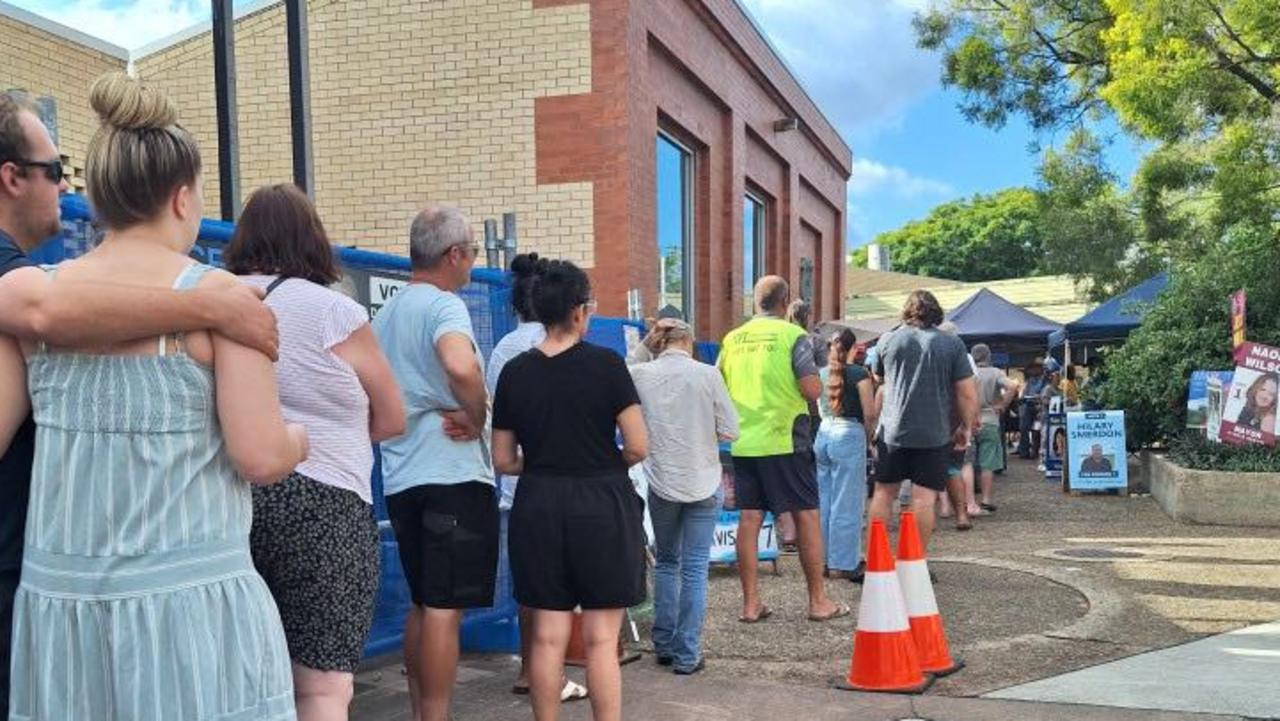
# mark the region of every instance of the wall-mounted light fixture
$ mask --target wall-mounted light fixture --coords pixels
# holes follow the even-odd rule
[[[799,120],[794,117],[788,117],[774,121],[773,127],[776,132],[782,132],[796,130],[799,126]]]

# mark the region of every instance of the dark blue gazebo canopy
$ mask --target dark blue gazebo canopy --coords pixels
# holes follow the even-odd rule
[[[1139,325],[1158,296],[1168,285],[1168,273],[1161,273],[1110,299],[1079,319],[1069,323],[1061,330],[1049,336],[1049,347],[1058,347],[1068,340],[1074,343],[1103,342],[1121,340],[1127,337],[1128,333]]]
[[[983,288],[946,314],[946,318],[956,324],[959,336],[969,344],[980,342],[995,346],[1028,346],[1043,349],[1046,336],[1063,328],[1060,324],[1014,304],[986,288]]]

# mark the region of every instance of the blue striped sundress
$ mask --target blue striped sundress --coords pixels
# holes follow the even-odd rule
[[[32,353],[28,363],[29,390],[38,430],[21,583],[15,600],[10,721],[271,721],[295,719],[290,660],[277,609],[250,556],[251,492],[229,461],[216,414],[213,372],[180,351],[167,353],[161,338],[158,355],[112,356],[49,352]],[[175,289],[192,289],[209,267],[193,263],[174,282]]]

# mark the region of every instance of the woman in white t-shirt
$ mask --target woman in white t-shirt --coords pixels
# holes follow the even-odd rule
[[[259,188],[247,202],[224,258],[228,269],[248,284],[267,290],[266,302],[278,316],[281,352],[276,372],[284,418],[305,427],[311,439],[311,454],[288,478],[275,486],[255,488],[251,547],[255,565],[268,584],[279,608],[294,668],[295,696],[299,720],[344,718],[353,693],[353,674],[371,625],[379,576],[379,542],[371,495],[372,443],[404,433],[406,418],[401,392],[371,329],[365,309],[346,296],[326,287],[342,278],[331,246],[311,201],[292,184]]]

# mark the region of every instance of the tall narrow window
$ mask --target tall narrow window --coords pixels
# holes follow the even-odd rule
[[[692,230],[693,186],[693,152],[664,133],[657,136],[656,167],[657,248],[659,261],[657,282],[658,310],[671,306],[680,311],[686,321],[692,321],[692,270],[693,236]]]
[[[753,301],[754,285],[765,273],[765,253],[766,203],[754,194],[746,194],[744,203],[743,254],[743,315],[748,318],[754,313]]]

